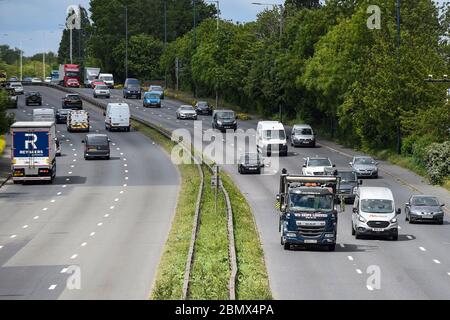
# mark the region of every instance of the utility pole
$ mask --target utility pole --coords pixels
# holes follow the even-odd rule
[[[20,79],[22,82],[23,78],[23,56],[22,45],[22,41],[20,44]]]
[[[168,39],[167,32],[167,0],[164,0],[164,52],[167,48],[167,43]],[[165,72],[164,79],[164,83],[165,83],[164,87],[167,88],[167,69]]]
[[[220,12],[219,4],[219,0],[211,0],[213,1],[208,1],[206,2],[215,3],[217,7],[217,27],[216,25],[217,35],[219,31]],[[217,82],[216,85],[216,89],[215,87],[216,93],[216,109],[220,108],[219,107],[219,87],[218,89],[219,84]],[[216,38],[219,39],[219,38],[220,37]]]
[[[126,3],[125,8],[125,19],[126,35],[126,39],[125,44],[126,48],[125,57],[125,74],[127,79],[128,77],[128,8]]]
[[[193,0],[193,23],[194,31],[193,29],[194,33],[194,48],[196,48],[196,0]]]
[[[70,61],[71,65],[73,63],[72,54],[72,44],[73,46],[72,40],[73,42],[72,37],[73,33],[72,29],[74,28],[70,28],[69,30],[70,34]]]

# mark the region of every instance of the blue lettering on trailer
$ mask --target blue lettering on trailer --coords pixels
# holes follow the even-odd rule
[[[13,135],[14,155],[13,156],[18,158],[23,157],[49,157],[49,141],[48,132],[42,131],[40,132],[14,132]]]

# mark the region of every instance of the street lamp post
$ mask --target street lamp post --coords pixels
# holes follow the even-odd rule
[[[126,29],[125,33],[126,39],[125,44],[126,48],[125,53],[125,73],[126,77],[124,78],[128,78],[128,7],[126,3],[125,8],[125,29]]]
[[[396,9],[397,31],[397,58],[398,74],[400,74],[401,51],[400,49],[401,45],[401,0],[396,0]],[[400,115],[400,111],[398,106],[397,111],[397,153],[400,154],[401,152],[401,136]],[[400,81],[398,82],[399,86],[399,90],[401,90],[401,86]]]
[[[266,3],[256,2],[251,3],[254,5],[265,6],[272,6],[274,9],[278,7],[280,8],[280,25],[279,30],[280,46],[281,48],[281,41],[283,33],[284,15],[285,8],[284,7],[282,4]],[[280,99],[279,108],[279,119],[281,123],[282,121],[283,109],[283,105],[281,100]]]
[[[217,24],[216,29],[218,33],[219,29],[220,13],[220,4],[219,0],[210,0],[212,1],[207,1],[205,2],[215,3],[217,8]],[[219,96],[218,83],[216,83],[216,110],[219,106]]]

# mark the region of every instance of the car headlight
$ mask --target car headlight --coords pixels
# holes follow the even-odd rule
[[[217,123],[218,125],[222,125],[222,121],[217,121]]]
[[[358,187],[354,187],[353,190],[353,192],[354,194],[358,192],[357,191]]]
[[[366,219],[360,215],[358,218],[360,222],[361,222],[365,223],[366,221]]]
[[[397,218],[394,218],[389,221],[392,223],[397,223]]]

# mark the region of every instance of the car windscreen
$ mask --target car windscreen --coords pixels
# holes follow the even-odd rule
[[[65,97],[67,98],[65,99],[72,100],[81,100],[79,96],[77,95],[69,95]]]
[[[270,140],[273,139],[278,139],[282,140],[286,139],[284,130],[265,130],[264,129],[263,134],[264,139]]]
[[[290,209],[294,211],[327,211],[332,210],[333,206],[333,196],[330,194],[314,195],[291,193],[289,199]]]
[[[198,102],[197,105],[199,107],[207,107],[208,105],[208,103],[206,102]]]
[[[104,145],[108,145],[108,138],[105,136],[92,136],[87,138],[87,143],[90,145],[99,145],[97,146]]]
[[[140,85],[140,84],[138,80],[128,80],[127,85],[129,87],[133,87],[133,88],[141,86]]]
[[[107,86],[103,85],[98,85],[94,88],[97,90],[106,90],[109,88]]]
[[[371,165],[375,164],[375,161],[371,158],[356,158],[354,162],[356,164],[367,165]]]
[[[221,112],[217,113],[217,118],[222,119],[234,119],[235,117],[235,116],[234,112]]]
[[[439,202],[437,198],[431,197],[414,197],[412,200],[412,205],[417,206],[439,206]]]
[[[146,93],[144,97],[147,99],[158,99],[161,97],[157,94],[153,93]]]
[[[113,80],[113,77],[111,76],[102,76],[101,78],[102,80],[111,81]]]
[[[66,72],[66,76],[71,77],[77,77],[78,76],[78,72]]]
[[[311,167],[320,167],[331,166],[331,164],[329,160],[327,159],[310,159],[308,163],[308,166]]]
[[[338,174],[341,178],[341,182],[353,182],[357,181],[357,180],[356,176],[354,172],[339,172]]]
[[[163,88],[159,86],[153,86],[150,88],[154,91],[163,91]]]
[[[311,135],[313,134],[311,129],[305,128],[301,128],[303,129],[295,129],[294,132],[295,135]]]
[[[363,212],[370,213],[377,213],[381,214],[386,213],[393,213],[394,211],[393,205],[393,201],[385,199],[362,199],[361,202],[361,209]]]
[[[181,110],[186,111],[193,111],[194,110],[193,107],[188,106],[187,106],[180,107]]]
[[[248,164],[257,164],[260,160],[258,154],[247,154],[241,157],[241,162]]]

